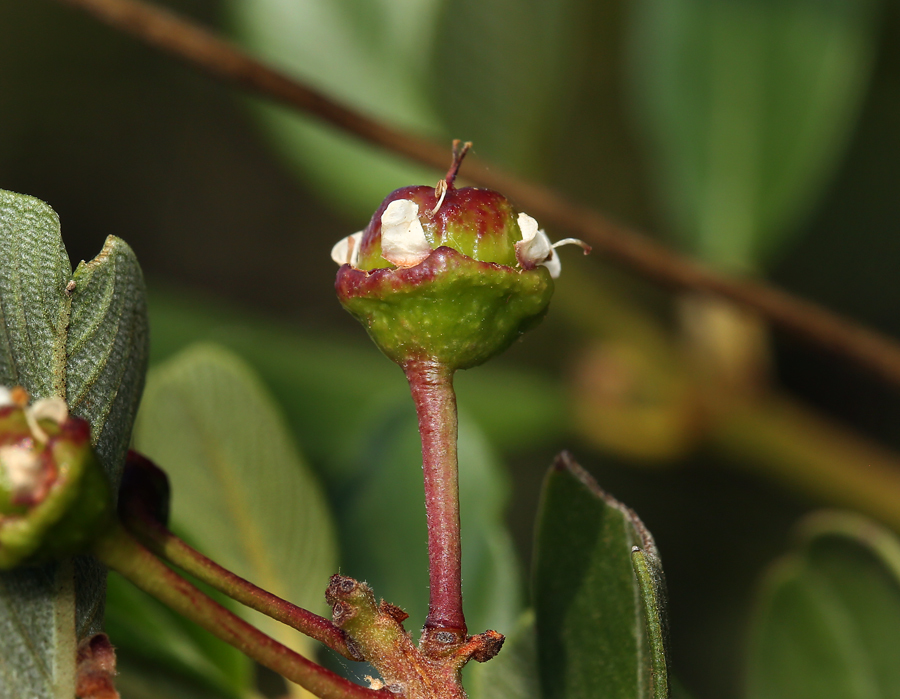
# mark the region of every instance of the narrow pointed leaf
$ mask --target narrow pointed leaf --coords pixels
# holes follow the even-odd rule
[[[93,261],[80,263],[75,271],[71,305],[70,325],[66,344],[67,362],[66,400],[74,413],[89,420],[92,426],[92,442],[115,488],[119,481],[146,374],[148,355],[148,327],[144,284],[141,270],[132,249],[120,239],[110,235],[100,253]]]
[[[888,699],[900,697],[900,667],[896,658],[900,642],[900,543],[894,534],[865,518],[847,513],[823,513],[804,521],[794,550],[777,563],[763,581],[756,606],[750,644],[746,695],[748,699],[862,699],[873,697]]]
[[[81,262],[76,269],[67,293],[71,301],[68,332],[66,338],[66,399],[71,411],[90,422],[92,444],[115,492],[118,486],[147,370],[149,347],[146,295],[141,269],[131,248],[120,239],[110,235],[99,255],[89,262]],[[83,575],[79,583],[78,638],[103,630],[106,570],[100,563],[87,557],[81,564]],[[90,606],[81,603],[90,599]]]
[[[565,453],[559,457],[545,480],[537,530],[533,580],[541,683],[544,699],[589,699],[600,696],[610,699],[660,699],[668,696],[668,663],[665,650],[664,584],[654,541],[632,510],[608,496],[584,470]]]

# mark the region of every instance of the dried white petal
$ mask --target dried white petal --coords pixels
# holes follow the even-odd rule
[[[561,261],[555,250],[558,246],[573,244],[583,248],[585,255],[591,251],[591,247],[582,241],[574,238],[567,238],[551,244],[550,240],[543,230],[539,230],[536,220],[521,212],[518,216],[518,223],[522,233],[523,239],[515,244],[517,260],[524,269],[532,269],[540,264],[548,268],[552,278],[559,278],[561,271]]]
[[[38,489],[41,484],[42,478],[41,458],[33,449],[16,445],[0,446],[0,469],[5,475],[5,479],[9,488],[15,496],[29,495]]]
[[[555,279],[559,277],[561,272],[561,262],[554,246],[551,250],[551,257],[541,263],[544,266],[549,270],[551,277]]]
[[[331,256],[335,263],[340,265],[349,264],[355,268],[357,265],[363,232],[360,231],[340,240],[332,249]]]
[[[524,239],[515,244],[516,256],[519,263],[524,269],[532,269],[550,259],[553,253],[552,247],[549,239],[543,231],[539,229],[535,219],[524,213],[519,213],[518,218],[518,223]]]
[[[420,263],[431,254],[432,250],[418,216],[418,205],[409,200],[398,199],[390,203],[382,215],[381,220],[382,227],[381,232],[382,257],[398,267],[411,267]]]
[[[9,388],[4,386],[0,386],[0,408],[12,405],[16,405],[12,398],[12,394]]]
[[[51,397],[38,400],[28,409],[35,420],[49,419],[59,424],[65,422],[68,418],[68,408],[65,400],[60,397]]]
[[[532,217],[524,213],[519,213],[517,219],[518,224],[522,235],[522,239],[521,243],[529,243],[535,238],[539,229],[539,226],[536,220]]]

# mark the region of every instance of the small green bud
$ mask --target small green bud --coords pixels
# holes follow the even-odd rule
[[[516,338],[543,318],[553,292],[553,278],[559,276],[560,264],[554,247],[533,218],[517,211],[507,199],[494,191],[475,188],[454,188],[453,181],[466,150],[454,151],[453,167],[437,187],[413,186],[394,190],[376,211],[366,229],[337,243],[331,255],[340,266],[335,287],[342,305],[363,324],[383,353],[402,366],[421,361],[437,361],[454,370],[476,366],[507,348]],[[574,242],[589,250],[581,241],[567,240],[557,244]]]
[[[69,415],[65,402],[59,398],[44,399],[27,406],[27,394],[20,389],[8,390],[0,386],[0,570],[39,563],[56,558],[83,552],[112,520],[112,503],[108,482],[91,448],[89,424],[85,420]]]

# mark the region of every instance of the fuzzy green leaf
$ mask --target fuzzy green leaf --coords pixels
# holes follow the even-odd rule
[[[664,584],[655,545],[650,535],[634,513],[602,491],[593,479],[566,454],[562,454],[549,472],[543,490],[537,531],[533,583],[541,683],[544,699],[590,699],[600,696],[610,699],[663,699],[669,696],[667,661],[664,648],[665,632]]]
[[[807,519],[800,529],[796,548],[774,566],[763,582],[754,614],[747,677],[747,699],[859,699],[900,697],[900,666],[895,655],[900,644],[900,542],[891,532],[860,516],[841,513],[823,513]]]
[[[84,266],[93,269],[94,283],[79,280],[72,288],[72,272],[61,237],[58,217],[48,205],[34,198],[0,190],[0,385],[22,385],[35,399],[50,396],[71,397],[73,389],[91,383],[83,401],[72,405],[73,412],[90,420],[101,463],[115,485],[130,433],[135,407],[139,399],[148,355],[143,283],[140,270],[129,248],[112,237],[96,260]],[[72,562],[0,574],[0,699],[59,697],[70,699],[74,692],[74,664],[76,640],[101,630],[105,585],[105,569],[91,559],[77,558]],[[97,308],[98,298],[90,291],[102,284],[116,288],[111,313]],[[89,341],[72,351],[71,338],[103,338],[103,342]],[[101,380],[89,380],[97,367],[108,369]],[[111,266],[107,260],[112,257],[125,261]],[[104,344],[115,349],[104,352]]]
[[[0,318],[2,322],[0,346],[0,380],[7,386],[21,385],[36,398],[63,395],[65,383],[65,339],[69,313],[69,300],[64,290],[71,276],[71,268],[62,242],[58,217],[48,205],[34,198],[0,190]]]
[[[119,482],[146,375],[148,356],[148,326],[143,276],[132,249],[120,239],[110,235],[99,255],[90,262],[80,262],[74,274],[75,287],[72,293],[70,324],[66,345],[67,367],[66,400],[74,413],[89,420],[92,426],[92,441],[114,487]]]
[[[135,431],[136,448],[150,457],[168,473],[172,488],[172,527],[183,533],[203,552],[230,570],[281,597],[319,613],[325,613],[324,591],[331,574],[337,572],[333,524],[320,488],[289,436],[283,419],[258,379],[242,361],[222,348],[209,345],[191,347],[151,373]],[[310,639],[266,617],[247,611],[248,617],[268,634],[295,648],[309,649]]]

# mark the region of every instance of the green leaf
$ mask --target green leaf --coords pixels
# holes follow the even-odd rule
[[[487,663],[470,663],[466,667],[470,677],[466,682],[467,692],[472,699],[492,699],[497,696],[506,699],[541,699],[537,662],[535,620],[534,611],[529,609],[523,614],[515,628],[508,633],[500,653]]]
[[[802,524],[794,550],[774,565],[762,584],[756,606],[750,645],[746,696],[750,699],[810,698],[853,699],[900,697],[900,667],[895,659],[900,642],[900,542],[892,533],[873,522],[854,514],[825,513],[812,516]]]
[[[826,3],[807,0],[744,0],[737,2],[710,0],[642,0],[634,6],[632,64],[637,106],[670,225],[685,247],[710,262],[726,267],[755,269],[783,249],[829,181],[847,144],[869,80],[878,30],[878,0],[834,0]]]
[[[65,340],[69,314],[69,300],[64,290],[71,276],[71,269],[60,234],[59,220],[51,208],[37,199],[0,190],[0,316],[3,336],[0,342],[0,378],[6,386],[21,385],[36,398],[62,395],[65,387]]]
[[[602,491],[593,479],[564,452],[549,472],[543,490],[537,530],[533,582],[541,682],[544,699],[587,699],[600,696],[610,699],[668,698],[668,675],[665,651],[664,583],[653,539],[633,512]]]
[[[148,352],[143,282],[136,260],[126,245],[112,236],[96,260],[79,268],[72,288],[72,272],[61,237],[58,217],[49,206],[35,198],[0,190],[0,385],[22,385],[34,398],[81,395],[81,399],[71,406],[74,413],[89,420],[100,460],[115,487],[142,387]],[[77,558],[73,561],[25,570],[0,573],[0,699],[27,697],[62,697],[70,699],[74,692],[75,641],[101,631],[106,570],[92,559]],[[94,291],[103,285],[114,288],[107,313]],[[90,267],[90,280],[80,271]]]
[[[66,398],[72,412],[91,421],[93,445],[115,488],[119,482],[145,380],[148,358],[148,326],[144,284],[140,268],[132,249],[120,239],[110,235],[99,255],[90,262],[81,262],[75,270],[71,305],[70,324],[66,345],[67,367]]]
[[[285,422],[255,374],[238,358],[220,347],[198,344],[151,372],[135,431],[136,448],[154,460],[169,474],[172,487],[172,524],[202,551],[235,573],[280,596],[315,612],[325,613],[324,591],[330,576],[337,571],[333,525],[319,485],[302,460],[287,431]],[[311,642],[306,637],[266,617],[247,610],[247,617],[264,631],[290,646],[309,652]]]
[[[238,38],[258,56],[342,102],[361,111],[405,129],[434,135],[443,131],[426,98],[432,77],[425,59],[432,43],[441,0],[310,0],[300,3],[289,0],[231,0],[228,7]],[[257,108],[280,153],[325,197],[341,208],[367,220],[390,191],[403,186],[435,181],[439,175],[311,119],[282,108],[263,104]]]
[[[358,475],[348,483],[345,492],[338,493],[341,509],[339,519],[344,557],[342,572],[368,580],[378,596],[402,607],[411,616],[407,627],[415,631],[426,619],[428,596],[428,562],[422,467],[421,443],[411,398],[383,406],[360,447]],[[490,629],[512,629],[521,610],[521,581],[511,538],[502,521],[509,490],[508,478],[491,453],[484,438],[464,413],[460,417],[459,446],[463,592],[467,625],[472,633]]]

